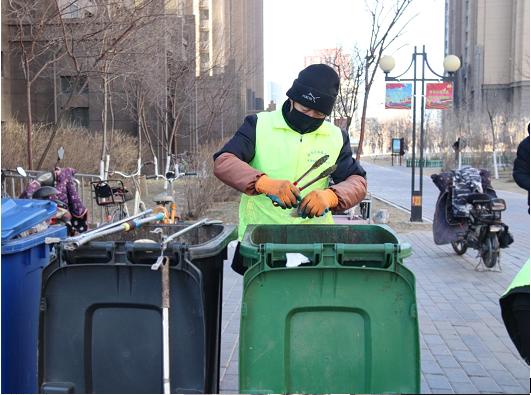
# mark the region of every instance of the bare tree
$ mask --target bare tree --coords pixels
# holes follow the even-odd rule
[[[111,0],[93,0],[80,2],[72,0],[65,7],[64,0],[54,0],[56,10],[63,10],[59,13],[58,24],[60,28],[62,49],[66,55],[63,67],[69,72],[72,88],[62,107],[50,138],[39,162],[39,168],[44,161],[53,142],[58,128],[66,114],[70,112],[72,100],[87,88],[89,80],[93,81],[100,80],[103,99],[102,120],[103,133],[102,138],[102,160],[108,150],[107,144],[109,117],[111,118],[111,131],[113,130],[112,83],[127,72],[122,66],[122,59],[142,45],[144,41],[134,40],[134,33],[140,31],[153,22],[159,14],[153,4],[160,4],[155,0],[149,0],[139,3],[115,2]],[[77,7],[75,18],[68,11],[68,7],[75,3]],[[97,87],[92,86],[92,91]]]
[[[367,113],[368,100],[371,88],[378,68],[378,64],[384,51],[390,47],[401,35],[408,24],[414,17],[407,20],[400,26],[400,22],[413,1],[414,0],[372,0],[371,4],[367,4],[368,11],[371,19],[371,31],[369,44],[366,50],[365,60],[364,81],[364,95],[361,119],[359,143],[356,158],[358,161],[363,150],[363,142],[365,135],[365,124]]]
[[[153,134],[155,143],[162,147],[162,151],[167,154],[177,154],[186,151],[196,152],[202,144],[213,139],[224,139],[226,129],[233,130],[242,119],[236,120],[237,108],[241,107],[241,81],[251,76],[256,70],[252,67],[236,66],[230,55],[219,49],[209,60],[209,67],[201,65],[199,73],[196,67],[195,47],[183,48],[184,56],[178,48],[167,48],[165,62],[160,56],[152,62],[151,71],[146,69],[141,77],[146,81],[145,88],[157,86],[151,93],[149,104],[156,119],[159,128],[168,131],[161,134]],[[155,71],[153,78],[149,77]],[[160,78],[163,72],[165,77]]]
[[[358,108],[359,100],[358,102],[360,88],[364,69],[364,64],[360,54],[359,48],[355,46],[352,54],[348,54],[340,47],[334,49],[332,53],[326,56],[322,61],[331,66],[337,71],[340,77],[340,84],[337,98],[334,106],[333,113],[335,117],[346,119],[346,129],[348,132],[354,116]]]
[[[507,122],[507,115],[508,109],[506,104],[503,99],[500,99],[497,93],[491,94],[487,91],[484,99],[485,109],[488,119],[489,127],[490,125],[492,152],[492,160],[495,179],[499,178],[497,155],[497,137],[499,129],[505,129]]]
[[[9,0],[8,7],[8,18],[15,22],[16,30],[14,37],[20,55],[21,67],[24,76],[26,101],[27,157],[27,165],[29,169],[33,169],[32,130],[33,125],[32,106],[32,89],[34,84],[52,64],[58,62],[67,55],[61,43],[61,37],[57,35],[56,22],[60,16],[61,10],[54,7],[52,2],[19,0]]]

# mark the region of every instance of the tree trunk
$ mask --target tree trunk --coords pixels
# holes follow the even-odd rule
[[[363,152],[363,146],[365,130],[366,117],[368,101],[368,93],[367,88],[364,95],[364,100],[363,104],[360,129],[360,134],[357,151],[356,156],[356,161],[360,161],[360,157]]]
[[[31,96],[31,83],[26,80],[26,89],[27,111],[27,160],[28,160],[27,164],[28,170],[32,170],[33,166],[32,165],[33,161],[32,152],[32,119]]]
[[[104,161],[105,159],[107,140],[106,142],[107,134],[107,110],[108,102],[107,104],[108,99],[107,92],[107,81],[105,76],[103,79],[103,85],[104,89],[103,96],[103,103],[102,118],[103,136],[102,141],[101,160]]]
[[[138,150],[137,152],[138,158],[141,158],[142,149],[141,148],[142,143],[142,139],[141,122],[140,117],[141,109],[140,111],[141,105],[141,101],[138,94],[137,95],[137,132],[138,146]]]
[[[493,128],[492,133],[493,151],[493,159],[494,173],[495,179],[499,179],[498,167],[496,149],[495,138],[494,125]]]
[[[493,150],[493,159],[494,171],[495,179],[499,179],[498,167],[497,160],[497,155],[495,150]]]
[[[487,108],[487,113],[489,118],[491,129],[492,136],[493,158],[493,164],[494,168],[495,180],[499,178],[497,162],[496,153],[496,144],[495,125],[495,121],[493,113],[488,109]]]

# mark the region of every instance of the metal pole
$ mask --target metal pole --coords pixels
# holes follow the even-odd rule
[[[168,257],[164,257],[161,270],[161,275],[162,301],[161,305],[162,309],[163,345],[163,384],[164,394],[171,394],[170,364],[170,342],[169,319],[170,297],[170,260]]]
[[[421,82],[422,86],[421,91],[421,104],[420,139],[420,152],[419,175],[419,181],[420,203],[418,215],[419,216],[418,220],[422,222],[422,203],[423,181],[424,154],[424,126],[425,104],[425,74],[426,56],[425,47],[423,44],[422,61],[422,73]]]
[[[169,236],[164,240],[164,244],[166,245],[171,241],[180,236],[198,227],[203,225],[210,221],[206,218],[203,219]]]
[[[119,225],[99,232],[88,234],[84,237],[71,241],[69,239],[65,240],[64,249],[67,250],[73,250],[91,241],[105,236],[124,231],[129,231],[138,228],[147,223],[164,220],[164,214],[158,212],[158,214],[139,220],[133,220],[125,222]]]
[[[410,220],[411,222],[415,221],[414,213],[415,211],[414,201],[415,183],[415,176],[416,144],[416,88],[417,78],[416,74],[417,68],[416,60],[417,52],[417,46],[414,47],[413,62],[414,75],[413,80],[413,118],[412,125],[413,123],[412,132],[412,169],[411,192],[411,215]]]
[[[118,226],[125,222],[130,221],[149,214],[152,213],[153,209],[149,209],[136,215],[131,216],[123,219],[103,226],[84,233],[77,236],[70,237],[65,240],[66,242],[75,241],[85,238],[90,235]]]

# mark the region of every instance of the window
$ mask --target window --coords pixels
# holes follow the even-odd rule
[[[79,18],[80,16],[80,8],[76,1],[67,0],[66,5],[65,3],[61,9],[62,17],[65,18]]]
[[[82,75],[78,77],[74,76],[60,76],[61,84],[61,92],[64,94],[69,94],[73,92],[75,94],[88,94],[88,84],[86,75]],[[81,86],[83,88],[80,93]]]
[[[87,107],[78,107],[70,109],[69,114],[69,120],[73,125],[88,128],[89,124],[89,108]]]

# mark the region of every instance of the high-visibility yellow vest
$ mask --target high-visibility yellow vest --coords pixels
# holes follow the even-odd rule
[[[329,155],[329,159],[320,167],[309,174],[300,182],[301,187],[305,182],[319,175],[322,171],[336,163],[343,144],[342,132],[339,128],[326,121],[314,132],[301,134],[291,129],[285,121],[281,110],[271,112],[264,112],[257,114],[255,155],[250,165],[254,168],[265,173],[270,177],[276,179],[285,179],[293,182],[312,166],[318,159],[325,155]],[[330,211],[324,216],[311,219],[291,216],[291,210],[273,206],[272,201],[265,195],[249,196],[242,193],[239,210],[239,238],[242,238],[248,224],[334,224]],[[328,187],[328,177],[316,182],[301,192],[302,198],[314,189],[324,189]]]
[[[514,278],[510,285],[506,291],[502,296],[502,298],[504,297],[513,291],[521,287],[525,287],[525,286],[529,287],[530,283],[530,260],[528,259],[527,261]]]

